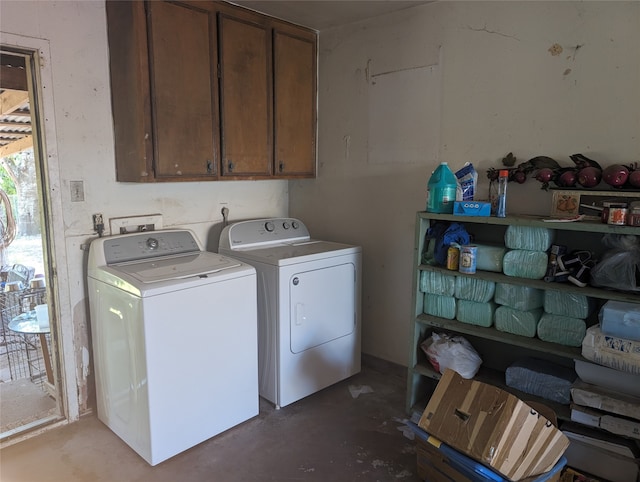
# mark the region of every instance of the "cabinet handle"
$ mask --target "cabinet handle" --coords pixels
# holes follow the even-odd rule
[[[279,171],[282,172],[284,171],[285,166],[283,161],[279,161]]]
[[[228,172],[232,172],[234,168],[234,165],[232,161],[230,159],[228,162]]]
[[[206,164],[207,166],[207,172],[208,174],[212,174],[213,172],[213,162],[209,159],[208,159]]]

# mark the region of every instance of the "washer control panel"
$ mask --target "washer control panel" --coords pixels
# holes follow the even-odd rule
[[[105,239],[103,246],[106,263],[110,264],[144,260],[157,257],[190,253],[196,253],[201,251],[197,241],[192,233],[187,230],[177,230],[173,231],[153,231],[124,235],[120,235]]]
[[[221,236],[220,247],[224,247],[234,249],[239,249],[264,245],[282,243],[289,243],[303,241],[310,239],[309,233],[306,226],[300,220],[292,218],[271,218],[267,219],[243,221],[225,227]]]

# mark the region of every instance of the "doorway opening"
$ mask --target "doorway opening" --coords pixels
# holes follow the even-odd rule
[[[47,174],[40,124],[37,60],[37,52],[0,45],[0,178],[0,440],[5,441],[62,418],[62,407],[57,372],[57,362],[54,276],[51,261],[51,227],[47,225],[49,205]]]

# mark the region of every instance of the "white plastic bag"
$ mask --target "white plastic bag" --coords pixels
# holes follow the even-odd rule
[[[626,291],[640,291],[640,246],[637,236],[632,235],[606,234],[602,240],[603,244],[611,249],[605,253],[601,261],[594,266],[591,270],[590,277],[590,284],[596,287],[612,288],[617,290]]]
[[[468,341],[461,336],[451,336],[447,334],[443,334],[433,333],[430,337],[421,343],[421,347],[428,358],[433,367],[442,374],[448,368],[452,369],[465,379],[473,378],[477,372],[483,360]]]

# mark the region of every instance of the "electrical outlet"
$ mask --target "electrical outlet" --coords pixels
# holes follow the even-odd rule
[[[152,215],[147,215],[127,217],[109,218],[110,230],[111,234],[125,234],[134,232],[151,231],[163,228],[162,214],[150,214]]]
[[[93,214],[93,228],[94,232],[100,232],[105,229],[104,228],[104,223],[102,214]]]

